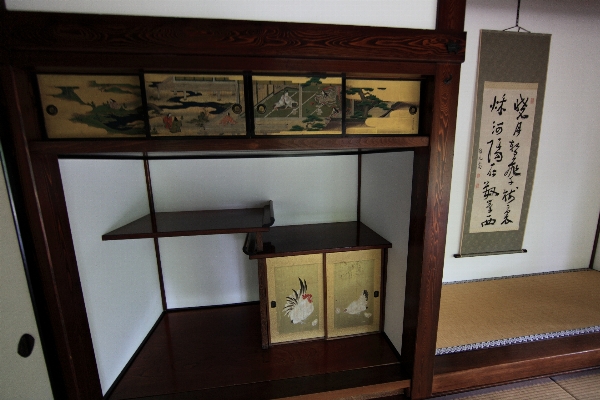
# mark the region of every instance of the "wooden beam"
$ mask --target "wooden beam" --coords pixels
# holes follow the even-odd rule
[[[433,87],[433,102],[425,112],[432,118],[429,148],[419,148],[415,150],[413,173],[413,188],[408,253],[408,263],[405,302],[402,354],[402,362],[412,375],[411,398],[418,399],[430,397],[433,378],[433,362],[435,354],[446,237],[452,167],[460,69],[460,65],[439,64]]]
[[[438,0],[436,24],[436,31],[442,31],[461,32],[464,30],[464,26],[466,6],[466,0]]]
[[[11,105],[9,112],[13,148],[7,149],[15,154],[28,222],[33,239],[35,253],[28,261],[29,273],[40,276],[44,293],[35,293],[41,296],[49,316],[51,333],[58,359],[53,367],[61,369],[57,374],[50,373],[54,395],[66,394],[66,398],[101,398],[101,389],[75,256],[58,163],[56,156],[30,156],[27,146],[27,138],[36,132],[37,114],[35,110],[34,92],[25,73],[5,66],[2,70],[2,79],[6,103]]]
[[[260,57],[297,59],[362,60],[428,62],[462,62],[464,58],[465,35],[461,32],[359,26],[253,21],[232,21],[201,19],[79,14],[11,12],[1,22],[4,26],[3,42],[15,50],[44,51],[61,51],[75,53],[121,54],[126,56],[147,54],[213,56]],[[450,42],[461,43],[462,51],[449,53],[446,45]]]

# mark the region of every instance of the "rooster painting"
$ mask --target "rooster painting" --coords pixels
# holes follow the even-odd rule
[[[368,291],[364,290],[357,300],[352,301],[344,310],[345,313],[351,314],[353,315],[358,314],[366,310],[367,308],[368,295]]]
[[[307,287],[306,280],[303,281],[301,278],[298,278],[300,283],[300,288],[299,292],[292,288],[293,294],[286,297],[286,304],[283,309],[284,314],[290,318],[292,324],[301,324],[314,312],[314,306],[311,293],[307,293]]]

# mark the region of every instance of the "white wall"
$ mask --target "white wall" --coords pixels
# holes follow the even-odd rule
[[[600,51],[600,3],[586,0],[565,1],[526,0],[522,2],[519,25],[533,32],[552,34],[547,83],[535,180],[523,246],[529,253],[522,254],[455,259],[453,255],[459,252],[459,248],[471,145],[479,33],[480,29],[501,30],[515,25],[516,0],[469,0],[467,4],[466,27],[468,38],[466,60],[462,67],[451,198],[445,261],[444,281],[450,281],[588,267],[589,263],[600,206],[600,157],[596,154],[600,146],[598,96],[600,89]]]
[[[404,300],[407,262],[409,227],[409,218],[411,203],[411,197],[413,152],[402,152],[396,153],[362,155],[361,208],[361,221],[383,237],[392,243],[392,248],[388,250],[388,258],[384,330],[398,351],[401,351],[403,324]]]
[[[142,342],[162,312],[162,308],[155,253],[152,239],[101,241],[102,235],[149,212],[143,165],[142,161],[106,160],[67,160],[60,160],[60,168],[87,315],[103,392],[105,393]]]
[[[4,0],[8,10],[67,12],[109,14],[126,14],[137,15],[246,20],[324,23],[350,25],[377,26],[435,29],[437,0],[306,0],[302,1],[290,0],[231,0],[227,1],[191,0],[172,0],[166,3],[161,0],[130,0],[126,1],[114,0],[99,1],[95,0]]]
[[[303,157],[236,159],[176,160],[150,160],[150,166],[156,211],[179,211],[262,207],[269,199],[274,203],[275,225],[289,225],[313,223],[350,221],[356,219],[357,183],[357,156],[317,156]],[[245,302],[258,300],[258,282],[257,261],[250,261],[242,251],[245,234],[164,238],[159,240],[168,309]]]

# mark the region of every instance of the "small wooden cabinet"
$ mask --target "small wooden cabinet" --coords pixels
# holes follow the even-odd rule
[[[380,331],[383,325],[382,312],[382,269],[386,266],[382,265],[382,249],[367,250],[326,253],[270,258],[266,259],[267,291],[267,298],[260,300],[269,308],[268,319],[268,336],[270,344],[307,339],[323,338],[328,339],[339,337]]]
[[[359,221],[336,223],[273,227],[262,235],[263,251],[256,251],[256,236],[252,233],[248,234],[245,250],[251,259],[259,259],[259,275],[263,349],[277,343],[320,338],[326,339],[382,331],[387,257],[387,250],[392,244]]]

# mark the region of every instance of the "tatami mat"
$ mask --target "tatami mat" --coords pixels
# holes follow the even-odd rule
[[[548,378],[543,378],[506,385],[433,398],[432,400],[551,400],[596,400],[600,399],[600,368],[588,371],[561,375]]]
[[[596,400],[600,399],[600,370],[594,370],[592,371],[588,371],[577,373],[563,375],[556,377],[552,377],[553,381],[574,398],[578,400]]]
[[[549,333],[559,336],[596,331],[600,329],[600,272],[588,269],[576,271],[487,280],[443,285],[442,292],[437,342],[438,354],[462,350],[472,348],[471,344],[486,344],[482,347],[506,344],[503,340],[508,339],[518,342],[534,340],[541,334],[540,338],[553,337],[545,335]]]

